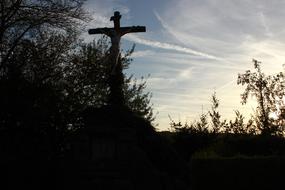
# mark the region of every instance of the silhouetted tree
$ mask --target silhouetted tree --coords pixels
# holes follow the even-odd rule
[[[256,60],[253,60],[255,72],[248,70],[243,74],[239,74],[238,77],[237,84],[246,85],[245,91],[241,94],[242,104],[246,104],[249,96],[250,95],[254,96],[257,100],[258,105],[256,111],[256,123],[258,130],[260,130],[262,134],[266,135],[275,134],[278,129],[276,125],[275,126],[271,117],[270,119],[270,114],[276,110],[275,100],[275,96],[273,92],[276,85],[276,81],[272,80],[272,76],[267,76],[261,71],[260,62]]]
[[[256,127],[253,125],[254,121],[252,118],[248,120],[247,124],[244,120],[246,120],[245,119],[243,115],[237,110],[235,110],[235,119],[234,121],[230,120],[229,124],[225,125],[225,131],[226,133],[241,134],[252,134],[252,135],[256,134]]]
[[[209,126],[207,116],[207,114],[203,113],[199,116],[199,120],[195,122],[192,124],[190,125],[199,133],[208,133],[209,131]]]
[[[182,121],[176,122],[169,116],[170,122],[170,127],[171,131],[176,132],[174,133],[191,134],[200,134],[209,133],[209,129],[208,118],[207,114],[203,113],[199,116],[199,119],[192,122],[193,123],[188,124],[187,122],[183,124],[180,122]]]
[[[1,122],[8,126],[8,120],[19,125],[24,124],[18,120],[22,118],[30,122],[39,120],[39,116],[32,119],[32,109],[36,113],[40,113],[39,109],[45,110],[44,112],[54,113],[46,110],[53,105],[55,110],[57,104],[50,104],[46,101],[55,100],[55,97],[51,98],[57,90],[51,91],[55,86],[61,76],[60,68],[60,64],[64,64],[71,45],[78,36],[80,27],[79,23],[87,17],[82,8],[83,1],[77,1],[73,0],[65,1],[59,1],[47,0],[39,1],[16,0],[11,1],[3,0],[0,4],[1,8],[0,47],[0,74],[1,90],[2,94],[1,103]],[[49,114],[42,113],[43,117],[49,118]],[[42,106],[40,102],[45,102],[46,106]],[[20,116],[16,120],[16,115]],[[59,99],[61,97],[56,95]],[[29,110],[26,106],[30,107]]]
[[[222,121],[221,120],[221,116],[218,110],[219,105],[219,101],[216,96],[216,94],[215,92],[212,96],[212,100],[211,101],[212,105],[211,107],[211,111],[209,111],[210,119],[211,117],[212,127],[213,133],[217,133],[222,132],[222,129],[226,123],[226,120]]]
[[[285,118],[285,80],[284,71],[271,76],[272,85],[271,85],[274,103],[272,107],[272,113],[274,114],[273,123],[274,124],[276,129],[276,133],[279,135],[284,136]]]
[[[87,106],[94,105],[98,107],[106,104],[106,97],[108,97],[108,88],[107,84],[108,76],[111,72],[108,63],[106,63],[106,56],[109,49],[109,44],[103,39],[89,44],[79,43],[78,38],[82,25],[82,21],[87,20],[87,15],[82,8],[83,0],[77,0],[57,1],[53,0],[33,1],[20,0],[14,1],[7,1],[1,1],[1,21],[0,38],[1,44],[0,51],[1,55],[0,64],[0,80],[1,98],[1,127],[8,126],[39,126],[39,124],[46,126],[51,125],[55,128],[69,128],[74,123],[79,123],[77,114]],[[151,121],[154,119],[150,102],[150,94],[143,92],[146,86],[145,80],[140,83],[133,80],[132,77],[125,77],[125,90],[128,104],[130,108],[140,115]],[[130,64],[131,60],[129,57],[134,48],[132,48],[122,59],[125,69]],[[40,119],[45,117],[44,121]]]
[[[76,111],[84,110],[88,106],[101,107],[108,104],[108,98],[110,90],[108,83],[111,73],[112,65],[107,61],[108,59],[109,44],[106,37],[104,37],[96,41],[89,43],[82,43],[77,48],[77,52],[72,55],[72,61],[65,66],[64,73],[67,86],[67,98],[72,106],[72,109]],[[151,93],[145,92],[146,85],[146,81],[143,77],[139,83],[136,78],[134,80],[132,75],[128,77],[124,73],[124,84],[123,89],[126,101],[126,104],[132,111],[153,123],[154,119],[152,105],[150,101],[151,97]],[[134,45],[130,50],[126,52],[122,58],[123,69],[127,69],[132,61],[130,57],[134,49]]]
[[[28,104],[24,97],[29,98],[32,102],[28,102],[31,107],[35,106],[45,109],[44,106],[40,106],[39,101],[47,98],[51,93],[44,94],[42,89],[53,88],[61,77],[61,65],[66,62],[68,52],[72,44],[79,34],[80,27],[79,23],[86,19],[86,14],[82,8],[83,1],[79,0],[55,1],[57,0],[37,0],[33,1],[23,0],[12,0],[14,1],[3,0],[0,4],[1,8],[0,13],[1,20],[0,25],[0,70],[1,92],[5,92],[2,98],[1,107],[4,114],[12,116],[16,114],[9,113],[7,109],[14,110],[18,110],[23,107],[23,113],[28,113],[21,104]],[[25,88],[24,84],[29,86],[34,89],[33,92],[28,92],[31,88]],[[29,93],[33,96],[27,95],[21,95],[24,93]],[[0,119],[5,123],[5,116]],[[13,122],[21,123],[16,120]]]
[[[57,33],[75,33],[79,31],[80,27],[80,23],[82,20],[87,18],[85,13],[82,8],[83,0],[68,0],[64,1],[50,0],[37,0],[33,1],[25,0],[2,0],[0,4],[0,16],[1,20],[0,25],[0,56],[1,54],[0,67],[1,75],[6,74],[10,65],[9,60],[13,58],[14,53],[18,50],[19,45],[23,43],[27,40],[31,41],[38,37],[43,32],[51,30]]]
[[[15,0],[11,1],[3,0],[0,4],[0,15],[1,19],[0,26],[0,92],[0,118],[1,128],[10,131],[8,136],[11,135],[10,140],[20,141],[18,142],[8,142],[11,144],[25,144],[25,142],[30,142],[27,148],[38,146],[43,150],[50,146],[49,151],[45,157],[49,157],[60,149],[60,144],[59,140],[62,135],[61,131],[66,127],[66,114],[63,114],[68,110],[63,102],[62,77],[62,66],[69,59],[68,55],[73,44],[77,38],[81,27],[80,22],[88,18],[82,8],[83,1],[61,1],[45,0],[41,1]],[[44,138],[46,142],[41,142]],[[20,136],[16,139],[14,136]]]
[[[153,108],[153,104],[151,103],[151,99],[152,95],[150,92],[146,92],[146,84],[147,80],[143,77],[142,76],[140,80],[139,83],[137,79],[133,79],[133,75],[130,76],[125,78],[124,94],[125,94],[127,106],[133,111],[140,116],[153,123],[154,125],[155,116]]]

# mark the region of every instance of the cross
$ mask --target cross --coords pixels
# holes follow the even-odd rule
[[[121,17],[120,12],[117,11],[113,13],[115,14],[109,20],[114,22],[114,27],[112,28],[106,28],[108,27],[103,28],[89,29],[88,32],[90,34],[104,34],[111,38],[110,59],[110,61],[112,65],[112,70],[109,81],[110,91],[110,103],[113,105],[124,105],[125,101],[123,93],[123,88],[124,78],[122,70],[122,65],[120,57],[120,41],[122,36],[128,33],[146,32],[146,27],[142,26],[120,27],[120,21]]]

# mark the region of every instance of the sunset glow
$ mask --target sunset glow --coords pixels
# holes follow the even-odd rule
[[[110,0],[106,1],[96,0],[89,0],[86,7],[92,12],[95,20],[88,24],[92,27],[101,27],[110,26],[109,16],[116,10],[120,11],[123,17],[121,25],[145,25],[148,31],[143,34],[131,34],[124,37],[122,41],[122,47],[125,51],[134,43],[138,44],[133,55],[134,60],[130,68],[126,72],[138,77],[151,75],[148,79],[148,90],[153,93],[154,110],[159,112],[156,121],[159,125],[158,129],[163,130],[169,127],[169,114],[174,120],[191,121],[198,117],[201,112],[209,109],[211,95],[215,92],[220,100],[220,112],[225,119],[231,119],[234,115],[234,110],[240,110],[247,118],[253,111],[256,103],[252,100],[245,106],[240,104],[240,95],[243,91],[242,86],[237,86],[236,82],[238,73],[242,73],[246,70],[253,69],[251,59],[255,58],[261,61],[262,70],[269,74],[282,71],[285,58],[284,50],[285,46],[285,31],[283,25],[285,2],[277,0],[270,1],[264,0],[251,0],[233,1],[223,0],[219,1],[207,0],[176,0],[138,1],[124,0],[120,1]],[[87,40],[94,39],[89,36]]]

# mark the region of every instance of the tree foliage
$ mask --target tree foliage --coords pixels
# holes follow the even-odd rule
[[[261,71],[260,62],[254,59],[253,61],[255,72],[248,70],[243,74],[239,74],[237,84],[245,85],[245,91],[241,94],[242,104],[246,104],[248,99],[250,95],[256,98],[258,105],[256,109],[256,115],[255,119],[257,128],[262,134],[267,135],[274,134],[278,133],[279,127],[275,122],[269,115],[277,111],[277,104],[283,104],[282,100],[284,96],[284,91],[282,87],[284,79],[282,73],[274,76],[267,76]]]
[[[250,118],[246,123],[244,116],[237,110],[235,110],[235,116],[234,120],[221,120],[221,115],[218,110],[219,106],[219,100],[214,92],[211,97],[211,110],[206,113],[200,114],[199,119],[189,124],[187,123],[183,124],[179,121],[180,122],[176,122],[169,116],[171,121],[170,126],[173,132],[189,134],[213,134],[214,136],[218,136],[222,134],[248,134],[257,135],[257,130],[254,124],[254,119]],[[209,121],[210,118],[210,123]]]
[[[77,52],[73,55],[72,60],[64,69],[65,80],[68,87],[66,88],[68,96],[69,102],[73,107],[72,109],[83,110],[88,106],[101,107],[108,104],[108,99],[110,92],[109,82],[112,66],[108,61],[109,44],[107,38],[105,37],[90,43],[82,43],[78,45]],[[143,78],[139,81],[133,78],[133,75],[127,76],[124,73],[124,84],[123,88],[126,104],[132,111],[151,122],[154,120],[152,105],[150,101],[151,97],[151,93],[145,92],[146,84],[146,80]],[[134,47],[127,51],[121,59],[123,65],[123,69],[127,69],[132,61],[130,57],[134,49]]]
[[[244,134],[249,134],[256,135],[257,133],[256,126],[254,125],[254,121],[251,117],[247,122],[245,122],[245,118],[240,111],[236,110],[235,111],[235,119],[232,121],[231,119],[227,125],[225,125],[225,133],[237,134],[246,135]]]
[[[0,2],[0,56],[0,108],[0,129],[15,131],[22,130],[27,131],[22,135],[35,134],[30,139],[46,138],[54,149],[50,151],[54,153],[62,150],[62,144],[66,136],[73,132],[77,127],[82,125],[80,114],[86,107],[91,106],[98,107],[106,105],[109,92],[108,81],[110,70],[110,66],[107,60],[109,44],[105,37],[90,43],[83,43],[79,37],[85,21],[89,19],[87,14],[82,7],[84,0],[68,0],[64,1],[52,0],[14,0],[10,1],[4,0]],[[139,115],[150,121],[154,120],[150,100],[151,94],[145,92],[146,84],[145,80],[137,81],[125,76],[125,85],[124,89],[127,99],[128,106]],[[134,47],[121,58],[126,69],[132,61],[130,57]]]
[[[27,0],[2,0],[0,4],[0,16],[1,20],[0,25],[0,51],[1,59],[0,66],[2,75],[6,73],[9,66],[9,60],[12,59],[14,54],[18,51],[19,45],[25,43],[27,40],[30,41],[36,40],[42,33],[46,33],[48,31],[52,31],[59,34],[72,35],[80,30],[79,23],[83,20],[87,18],[85,13],[82,8],[84,0],[69,0],[65,1],[49,0],[37,0],[33,1]]]
[[[61,103],[62,98],[60,80],[62,78],[61,65],[67,62],[69,50],[77,37],[79,33],[80,28],[78,24],[86,18],[86,14],[82,8],[83,1],[77,1],[73,0],[67,1],[43,0],[44,1],[14,0],[10,1],[4,0],[0,2],[1,9],[0,16],[1,20],[0,35],[0,80],[1,96],[1,119],[2,127],[9,126],[27,126],[40,129],[43,126],[57,126],[63,121],[61,120],[63,109]]]
[[[212,98],[211,103],[212,103],[211,107],[211,111],[209,111],[209,113],[212,123],[212,127],[213,133],[217,133],[222,132],[222,129],[226,123],[226,120],[222,121],[221,120],[221,116],[218,110],[219,105],[219,101],[216,96],[216,94],[215,92],[212,96]]]

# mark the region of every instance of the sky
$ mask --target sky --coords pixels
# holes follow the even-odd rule
[[[142,76],[147,77],[147,91],[151,91],[154,113],[158,112],[156,120],[158,130],[168,130],[170,121],[169,116],[174,120],[189,123],[197,119],[201,113],[206,113],[210,108],[211,95],[215,92],[220,102],[219,110],[223,119],[233,119],[235,110],[240,110],[245,116],[249,116],[253,111],[255,104],[253,100],[249,101],[247,105],[241,105],[240,95],[243,91],[244,87],[237,85],[237,77],[239,73],[243,73],[247,70],[253,70],[252,58],[262,61],[262,69],[267,74],[272,74],[282,71],[285,60],[285,29],[284,25],[285,11],[285,1],[280,0],[160,0],[88,0],[85,6],[91,13],[94,19],[87,26],[91,28],[104,27],[112,27],[113,23],[109,21],[114,11],[120,11],[122,17],[120,26],[146,26],[147,33],[126,34],[122,39],[121,46],[123,50],[130,49],[135,42],[136,48],[132,56],[133,61],[129,69],[125,71],[127,75],[134,74],[138,79]],[[92,40],[95,36],[85,36],[86,40]]]

